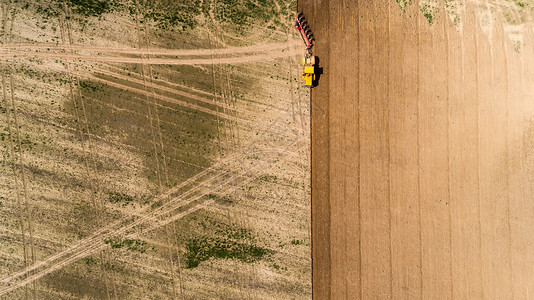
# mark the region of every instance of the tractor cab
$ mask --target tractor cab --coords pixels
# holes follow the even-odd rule
[[[314,56],[310,56],[303,59],[304,70],[302,74],[302,80],[304,81],[304,85],[307,87],[313,87],[315,83],[315,58]]]

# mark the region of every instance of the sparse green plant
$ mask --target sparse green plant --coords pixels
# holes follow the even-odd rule
[[[172,0],[148,0],[143,3],[139,9],[145,20],[150,20],[154,22],[159,29],[175,31],[174,30],[182,31],[195,28],[198,24],[196,18],[201,14],[201,1],[199,0],[182,1]],[[132,15],[137,14],[139,10],[133,6],[129,6],[128,9]]]
[[[95,91],[99,90],[99,87],[94,83],[90,81],[86,81],[82,80],[78,82],[81,88],[90,90],[94,92]]]
[[[445,7],[447,14],[453,18],[453,23],[457,26],[459,26],[460,22],[460,15],[459,10],[460,10],[463,3],[457,0],[445,0]]]
[[[234,203],[234,199],[231,198],[227,196],[221,196],[214,194],[209,194],[207,198],[213,200],[217,203],[225,205],[230,205]]]
[[[93,265],[96,263],[94,258],[90,256],[85,258],[84,257],[84,261],[88,266]]]
[[[272,19],[275,24],[280,22],[276,18],[272,18],[278,14],[271,0],[216,0],[214,6],[210,6],[209,1],[204,1],[204,14],[209,15],[211,12],[215,17],[217,21],[229,24],[243,26],[252,24],[255,21],[261,21],[265,22]]]
[[[303,244],[303,241],[295,239],[293,239],[290,243],[293,245],[299,245]]]
[[[120,203],[124,206],[130,204],[134,201],[134,198],[131,196],[123,193],[117,192],[108,192],[108,198],[110,202],[115,203]]]
[[[428,4],[424,3],[426,4],[421,4],[420,7],[419,7],[424,16],[427,20],[430,25],[431,25],[434,23],[435,19],[436,9],[432,6]]]
[[[521,51],[521,46],[522,46],[520,41],[515,41],[514,44],[514,50],[518,53],[522,52]]]
[[[163,204],[163,203],[160,199],[159,201],[155,201],[155,202],[151,204],[151,208],[154,209],[162,206]]]
[[[273,268],[277,270],[280,270],[287,271],[287,267],[284,267],[279,265],[275,263],[274,263],[270,266]]]
[[[396,0],[396,1],[400,8],[403,12],[406,12],[407,7],[412,4],[413,0]]]
[[[194,237],[186,243],[186,268],[196,268],[201,262],[209,260],[210,258],[227,259],[236,259],[248,263],[256,261],[260,259],[271,251],[256,245],[256,240],[250,230],[224,224],[217,224],[218,228],[213,236]]]
[[[116,237],[109,239],[105,240],[105,243],[109,245],[112,249],[119,249],[123,248],[127,250],[134,251],[142,253],[146,253],[146,242],[136,239],[123,238],[117,237]]]

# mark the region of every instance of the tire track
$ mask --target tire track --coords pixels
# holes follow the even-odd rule
[[[228,159],[227,162],[221,162],[221,166],[216,169],[206,170],[196,175],[181,186],[176,187],[174,192],[175,192],[191,183],[194,183],[194,180],[201,178],[212,171],[217,171],[224,170],[224,173],[220,174],[216,174],[212,177],[208,178],[197,184],[197,186],[181,195],[183,197],[188,196],[201,186],[210,187],[206,182],[210,180],[214,180],[231,172],[230,169],[234,169],[241,165],[239,158],[243,157],[240,155],[235,155],[234,159]],[[110,230],[120,225],[120,221],[110,225],[96,232],[94,236],[103,235],[107,229]],[[88,238],[77,245],[71,245],[71,248],[83,247],[85,242],[89,244],[94,242],[94,237]],[[0,282],[6,283],[10,282],[14,278],[22,276],[24,270],[7,278],[5,278]],[[172,193],[169,192],[165,194],[157,196],[152,203],[163,199],[170,196]],[[247,154],[252,155],[259,153],[269,153],[274,151],[267,151],[256,151]],[[46,260],[51,260],[61,256],[63,253],[55,255]],[[131,216],[124,217],[122,221],[127,221],[131,219]],[[278,153],[287,154],[287,151],[280,151],[279,149]],[[226,163],[233,163],[237,166],[232,167]],[[33,268],[38,267],[47,262],[42,262]],[[143,211],[151,207],[145,207],[139,210]],[[139,214],[131,214],[136,216],[147,217]],[[152,213],[162,213],[157,210]]]
[[[222,109],[224,114],[227,114],[227,110],[228,104],[226,100],[224,85],[222,81],[222,67],[220,66],[215,67],[215,64],[211,64],[212,73],[214,85],[213,90],[215,97],[222,100],[224,106]],[[217,14],[217,6],[213,0],[210,0],[210,9],[209,13],[211,24],[213,29],[209,31],[213,34],[208,36],[210,44],[210,47],[219,47],[222,42],[220,36],[220,29],[215,19],[214,13]],[[225,147],[230,148],[232,143],[229,141],[228,130],[230,130],[230,124],[227,119],[223,119],[222,133],[224,136],[225,142],[221,146],[224,151],[221,152],[223,156],[226,151]],[[217,88],[216,90],[217,83],[219,86],[219,94],[217,94]],[[214,54],[219,60],[221,57],[221,55]],[[211,38],[213,35],[213,39]]]
[[[25,199],[25,208],[27,215],[28,229],[29,233],[30,251],[31,262],[35,263],[36,259],[34,238],[33,235],[33,226],[32,213],[30,205],[30,198],[28,194],[28,190],[26,177],[25,172],[25,167],[23,150],[21,140],[20,128],[17,115],[17,108],[15,103],[15,99],[13,85],[13,77],[10,69],[8,76],[10,80],[11,105],[13,112],[14,121],[18,143],[20,167],[21,171],[22,182],[24,199]],[[33,299],[37,298],[36,294],[37,290],[36,283],[33,283]],[[4,78],[1,79],[5,85]]]
[[[222,156],[223,154],[223,150],[221,138],[221,124],[220,126],[221,121],[219,117],[219,116],[216,117],[217,125],[217,143],[219,151],[219,155]],[[213,62],[211,65],[211,70],[212,84],[213,92],[212,96],[214,101],[216,101],[216,99],[220,99],[220,95],[217,94],[216,82],[215,78],[215,68]],[[214,45],[213,44],[212,40],[209,29],[208,31],[208,38],[210,46]],[[217,113],[220,113],[220,110],[218,106],[217,109]],[[213,59],[213,55],[211,55],[210,58]]]
[[[156,202],[161,200],[175,192],[176,192],[190,184],[195,183],[196,180],[210,174],[210,171],[227,170],[220,174],[216,174],[208,178],[197,184],[197,186],[189,190],[179,198],[172,201],[175,202],[182,199],[201,187],[201,186],[205,186],[207,181],[216,179],[230,172],[229,170],[235,169],[237,167],[231,167],[233,163],[237,166],[241,166],[244,164],[240,161],[244,159],[242,155],[237,154],[221,161],[217,164],[196,175],[182,184],[172,189],[166,193],[156,197],[152,202]],[[50,262],[62,257],[79,248],[88,247],[86,246],[91,245],[108,231],[119,226],[122,222],[130,220],[130,216],[128,216],[119,221],[97,231],[93,236],[74,245],[68,250],[57,254],[33,266],[29,269],[23,270],[14,274],[11,276],[0,281],[0,282],[7,283],[18,277],[22,276],[29,271],[32,271]],[[130,224],[130,228],[145,220],[146,218],[150,218],[152,216],[148,216],[136,221],[132,224]],[[255,153],[260,153],[263,151],[245,151],[245,155],[252,155]],[[143,212],[150,208],[149,206],[138,209],[138,212]],[[283,129],[274,135],[278,136],[287,132]],[[272,124],[267,130],[274,130],[275,128]],[[153,211],[151,215],[159,213],[157,211]],[[265,136],[259,139],[259,140],[263,140]],[[254,142],[251,147],[255,145]]]
[[[213,98],[220,99],[220,95],[214,95],[213,92],[207,92],[191,87],[159,79],[154,79],[154,87],[166,92],[175,93],[178,95],[183,95],[184,97],[193,99],[208,104],[218,103],[220,105],[224,105],[214,99],[210,99],[194,94],[199,94]],[[142,79],[133,78],[129,75],[134,75],[141,78],[140,74],[133,72],[128,72],[128,76],[115,72],[96,67],[95,73],[117,78],[123,80],[138,84],[142,84]],[[252,106],[257,109],[257,111],[269,110],[276,111],[280,113],[284,113],[284,109],[253,100],[238,100],[246,106]],[[51,70],[58,72],[64,73],[66,69],[53,67],[44,69],[39,66],[31,66],[39,70],[45,72]],[[254,110],[240,109],[239,111],[245,114],[249,112],[253,114],[252,117],[256,118],[260,116],[254,115]],[[117,66],[107,65],[107,69],[114,69],[117,71],[125,71]],[[86,75],[86,79],[91,79],[90,75]],[[169,85],[179,89],[175,89],[168,87]],[[84,76],[83,74],[79,74],[80,78]],[[182,91],[184,90],[188,90],[188,92]]]
[[[232,89],[231,78],[230,72],[228,66],[227,69],[227,78],[226,76],[229,93],[229,103],[233,110],[234,117],[237,118],[237,112],[241,110],[237,107],[237,102],[234,94]],[[234,120],[233,119],[235,134],[237,134],[233,137],[236,139],[236,145],[238,148],[241,144],[241,141],[239,124]]]
[[[163,174],[165,177],[165,189],[169,189],[169,182],[166,158],[161,130],[159,114],[156,104],[156,94],[153,81],[154,75],[153,76],[152,66],[148,63],[149,74],[152,96],[156,118],[156,123],[159,139],[159,145],[163,162],[162,161]],[[164,226],[165,233],[170,265],[170,273],[172,281],[172,291],[173,299],[176,299],[176,280],[174,272],[175,264],[173,257],[173,243],[171,243],[171,238],[168,224]],[[146,20],[143,20],[144,28],[144,34],[146,49],[149,50],[150,44]],[[147,83],[145,77],[145,66],[143,63],[142,70],[143,80],[145,89],[147,89]],[[163,190],[162,182],[159,181],[160,194]],[[172,222],[172,233],[175,233],[175,224]],[[179,286],[182,287],[181,276],[179,276]],[[139,48],[142,49],[141,37],[139,43]],[[183,298],[183,290],[180,289],[182,300]],[[150,55],[146,55],[149,62],[150,60]],[[139,32],[140,30],[138,22],[136,22]],[[164,215],[163,218],[167,218],[170,216]],[[136,0],[136,4],[139,8],[139,4]],[[181,272],[179,265],[178,272]],[[158,154],[155,153],[156,159]],[[179,252],[178,255],[178,262],[179,260]]]
[[[232,108],[213,100],[171,88],[156,84],[153,78],[148,83],[147,81],[147,86],[154,90],[155,89],[170,93],[203,103],[221,107],[226,108],[235,112],[236,110]],[[108,71],[102,69],[98,69],[94,72],[105,75],[133,83],[138,84],[144,84],[142,80],[137,79],[117,73]],[[252,112],[242,110],[242,114],[248,114]]]
[[[281,43],[265,44],[243,47],[216,48],[187,50],[183,49],[145,49],[133,48],[129,49],[121,48],[115,48],[97,47],[85,45],[61,45],[40,43],[36,44],[14,44],[6,43],[0,46],[0,51],[6,52],[14,49],[35,50],[39,50],[43,49],[48,50],[65,51],[69,50],[82,51],[93,51],[102,53],[125,54],[134,54],[142,56],[152,55],[167,56],[201,56],[224,55],[231,55],[283,50],[287,47],[285,42]],[[293,40],[292,44],[295,46],[300,45],[297,40]]]
[[[164,85],[169,85],[173,87],[180,88],[178,89],[172,89],[172,90],[181,92],[185,93],[194,97],[198,95],[194,94],[199,94],[210,97],[213,97],[213,93],[198,89],[193,87],[180,84],[173,82],[167,81],[159,78],[154,80],[154,82],[160,83],[156,85],[159,87],[169,88]],[[131,77],[131,76],[135,75],[140,77],[140,74],[128,70],[128,77],[126,78],[132,79],[136,79]],[[125,76],[125,75],[115,72],[109,70],[97,69],[97,72],[101,71],[108,72],[111,74],[116,74],[121,76]],[[117,71],[123,71],[125,70],[113,65],[108,65],[108,68],[113,69]],[[203,99],[211,101],[210,99],[203,98]],[[187,89],[189,92],[182,91]],[[115,75],[110,75],[113,76]]]
[[[144,152],[144,150],[134,146],[126,144],[100,136],[90,133],[91,138],[97,139],[109,145],[119,146],[125,148],[126,148],[140,152]],[[62,129],[66,131],[74,133],[78,133],[78,129],[67,126],[57,122],[52,121],[36,116],[29,116],[35,120],[54,127]],[[108,104],[103,102],[99,102],[105,105]],[[198,165],[190,164],[197,167],[199,167]],[[114,109],[118,109],[115,107],[110,105]],[[170,123],[176,126],[178,126],[174,123]],[[124,110],[132,113],[132,111]],[[137,168],[141,166],[136,166]],[[91,100],[98,101],[93,99]]]
[[[25,268],[28,268],[29,264],[28,261],[29,259],[28,254],[25,228],[24,221],[24,210],[22,206],[22,201],[20,195],[21,194],[16,165],[16,157],[14,149],[13,142],[14,137],[11,126],[11,118],[10,113],[11,109],[8,104],[6,86],[5,80],[4,65],[2,65],[2,69],[1,76],[3,92],[4,105],[6,110],[6,121],[8,130],[9,146],[10,152],[10,156],[12,163],[12,169],[15,183],[15,187],[17,202],[19,213],[19,219],[22,237],[23,251],[23,259]],[[25,287],[25,299],[28,299],[28,289],[29,288]]]
[[[230,92],[229,87],[227,83],[228,77],[225,81],[225,74],[229,76],[227,68],[223,65],[218,65],[219,83],[221,87],[221,95],[225,107],[223,109],[225,113],[231,115],[231,113],[227,108],[231,107],[229,96]],[[236,146],[235,133],[234,135],[235,123],[235,119],[230,119],[232,120],[224,119],[227,123],[225,128],[227,133],[226,132],[228,142],[228,146],[232,148]],[[220,59],[220,54],[219,57]]]
[[[83,119],[85,119],[85,124],[86,126],[85,131],[86,129],[85,135],[86,133],[85,139],[88,140],[89,140],[90,133],[88,132],[86,115],[85,106],[85,105],[82,101],[81,106],[80,108],[79,106],[80,112],[80,117]],[[227,94],[229,89],[231,95],[231,88],[229,78],[229,74],[228,72],[226,77],[227,79],[228,91],[224,94]],[[90,144],[89,146],[89,150],[90,152],[92,148]],[[156,117],[157,115],[157,106],[156,108]],[[237,122],[234,120],[229,120],[235,122]],[[163,149],[163,145],[161,145],[162,150]],[[155,99],[153,99],[154,101],[155,103]],[[161,136],[161,132],[160,130],[160,134]],[[146,77],[144,76],[143,76],[144,78]],[[145,87],[146,89],[146,84]]]
[[[145,62],[143,62],[141,68],[141,76],[143,80],[143,88],[145,92],[145,99],[147,106],[147,113],[149,121],[151,141],[153,147],[154,159],[156,166],[156,173],[159,193],[161,194],[163,190],[162,183],[160,166],[159,162],[159,158],[158,150],[156,145],[154,129],[153,123],[151,103],[155,105],[156,98],[153,88],[151,93],[149,95],[147,84],[145,66],[146,68]],[[140,23],[139,19],[141,15],[139,1],[135,0],[135,5],[137,10],[137,14],[135,16],[136,31],[138,36],[138,45],[139,49],[143,49],[142,42],[142,37]],[[172,250],[168,250],[169,255],[168,257],[170,264],[170,274],[172,285],[172,298],[176,300],[175,283],[174,270],[172,258]],[[167,241],[167,245],[169,240],[169,234],[167,226],[164,227],[165,234]],[[149,101],[149,96],[152,96],[152,101]],[[146,24],[144,30],[147,31]],[[142,57],[146,57],[149,59],[148,55]]]
[[[208,12],[209,16],[209,21],[211,26],[207,25],[208,31],[208,38],[210,47],[218,47],[221,42],[218,36],[219,28],[217,22],[216,24],[214,13],[216,13],[216,5],[213,0],[209,0],[210,2],[210,7]],[[226,102],[224,97],[223,86],[220,79],[220,68],[215,66],[212,62],[211,67],[212,79],[213,91],[213,95],[214,99],[218,99],[222,100],[223,105],[226,106]],[[225,147],[230,147],[230,143],[228,141],[227,128],[228,130],[228,123],[226,119],[217,119],[218,125],[218,135],[220,154],[221,156],[225,155],[227,148]],[[222,109],[222,113],[225,114],[227,113],[224,107]],[[218,55],[215,54],[210,56],[211,59]],[[219,108],[216,110],[220,111]]]
[[[209,109],[198,105],[189,103],[166,96],[162,95],[154,95],[156,98],[185,107],[202,112],[213,115],[218,116],[222,118],[235,119],[233,116],[226,115],[222,113],[215,111]],[[91,80],[105,84],[113,87],[125,90],[132,92],[149,97],[153,95],[148,90],[144,90],[121,84],[94,76],[90,75],[85,75],[86,78]],[[240,118],[235,121],[246,124],[252,124],[252,122],[245,119]]]
[[[216,94],[215,87],[215,82],[217,81],[220,87],[220,99],[224,102],[225,108],[223,108],[223,113],[228,114],[228,110],[226,109],[229,105],[227,95],[229,86],[225,87],[223,77],[223,73],[225,73],[229,76],[227,72],[228,72],[226,67],[218,64],[215,72],[215,64],[211,64],[214,84],[214,94]],[[211,23],[213,30],[213,35],[216,47],[220,47],[220,44],[224,44],[224,35],[214,15],[214,14],[218,15],[217,4],[212,0],[211,0],[209,14]],[[223,119],[223,133],[225,137],[225,144],[228,149],[235,149],[236,147],[233,131],[234,126],[237,126],[237,122],[232,122],[232,120]],[[235,273],[236,281],[238,282],[240,298],[244,298],[243,291],[242,276],[240,275],[238,262],[234,260]],[[232,216],[228,213],[229,223],[232,224]],[[210,45],[214,45],[210,35]],[[215,73],[218,75],[218,80],[215,79]],[[217,58],[221,59],[220,53]],[[226,154],[227,150],[221,154]],[[228,81],[229,84],[229,77]]]
[[[229,71],[227,66],[223,65],[218,65],[219,82],[221,89],[221,98],[224,104],[224,108],[223,109],[225,113],[230,115],[234,114],[234,117],[237,117],[235,113],[235,107],[232,106],[231,100],[230,77]],[[234,118],[233,120],[225,120],[226,123],[225,132],[229,132],[227,134],[228,146],[233,148],[237,146],[237,142],[236,137],[237,135],[238,125]],[[221,42],[223,38],[221,31],[216,31],[215,37],[216,39],[217,47],[219,47]],[[221,54],[218,54],[218,58],[222,59]],[[216,26],[218,28],[220,27]]]
[[[8,283],[14,279],[23,276],[23,274],[36,269],[46,264],[51,261],[58,259],[72,251],[91,244],[98,235],[103,235],[108,230],[110,230],[124,222],[130,220],[132,216],[127,216],[105,227],[100,229],[93,234],[92,237],[85,239],[73,245],[71,245],[69,250],[58,253],[48,258],[44,261],[40,262],[29,268],[15,273],[10,276],[0,280],[3,283]],[[208,168],[163,194],[155,197],[152,202],[157,202],[170,195],[174,192],[177,192],[210,172],[216,170],[217,165],[222,168],[227,161],[221,161],[213,167]],[[137,210],[132,213],[133,216],[141,216],[141,214],[150,208],[148,205]],[[230,158],[226,159],[230,161]]]
[[[145,224],[148,221],[154,221],[155,224],[143,230],[143,233],[149,232],[160,227],[177,220],[205,206],[213,203],[213,200],[200,201],[200,203],[195,204],[194,203],[211,193],[216,192],[221,195],[226,195],[240,189],[244,185],[260,176],[261,172],[255,173],[259,170],[269,169],[272,165],[273,161],[285,152],[272,149],[265,152],[270,154],[269,160],[260,161],[258,165],[233,175],[219,183],[215,182],[206,186],[208,189],[196,196],[178,205],[174,205],[174,203],[184,197],[178,197],[174,198],[166,204],[158,211],[156,211],[138,220],[112,232],[104,234],[88,242],[89,246],[85,247],[81,246],[82,250],[61,262],[56,263],[41,271],[4,289],[0,289],[0,296],[14,290],[40,278],[71,263],[89,255],[105,247],[104,241],[106,237],[111,237],[126,233],[129,230],[137,226]],[[190,204],[194,204],[193,206],[184,212],[179,213],[168,219],[162,220],[158,217],[172,211]],[[245,178],[244,182],[238,183],[228,190],[223,190],[240,178]],[[10,278],[16,278],[24,275],[24,271],[21,271]],[[125,235],[127,237],[134,237],[138,234],[136,232]],[[257,175],[249,176],[244,176],[249,172]],[[285,146],[290,147],[294,142]],[[220,176],[216,175],[215,179]],[[2,282],[6,282],[5,278]]]
[[[24,260],[26,268],[30,261],[33,265],[36,261],[35,248],[33,234],[33,226],[32,215],[28,193],[25,171],[25,167],[24,156],[21,139],[20,128],[17,115],[17,109],[15,101],[12,68],[12,61],[11,64],[8,68],[8,73],[10,89],[11,107],[13,114],[13,119],[15,128],[15,132],[18,145],[19,154],[20,172],[21,177],[24,202],[24,208],[26,212],[26,216],[29,235],[30,253],[27,253],[25,238],[23,219],[21,219],[21,226],[23,234],[23,246]],[[5,43],[12,40],[12,32],[14,24],[14,19],[17,11],[16,7],[12,9],[10,33],[8,37],[7,31],[8,11],[11,7],[12,2],[10,1],[6,4],[2,2],[3,22],[3,42]],[[1,81],[2,81],[4,101],[6,105],[6,115],[9,115],[8,97],[6,88],[7,84],[6,82],[5,65],[2,63]],[[15,179],[18,200],[20,198],[18,181],[14,163],[13,167]],[[37,289],[36,282],[32,282],[32,298],[36,300]],[[13,139],[11,127],[9,130],[10,145],[13,150]],[[13,162],[15,162],[15,152],[12,150],[12,156]],[[28,289],[25,289],[25,296],[28,300]],[[9,116],[7,119],[9,127],[11,126]],[[22,210],[20,212],[22,217]]]
[[[14,135],[11,126],[11,113],[12,109],[9,107],[8,100],[5,77],[5,66],[6,65],[2,64],[1,77],[2,82],[3,98],[4,106],[6,110],[6,122],[8,131],[9,145],[10,156],[15,185],[16,196],[18,209],[20,226],[22,236],[23,256],[23,260],[26,269],[29,265],[28,251],[26,247],[27,243],[26,239],[26,235],[24,221],[24,215],[22,201],[20,195],[20,186],[18,181],[16,157],[13,143]],[[2,7],[3,27],[4,33],[6,32],[7,14],[7,8],[2,2]],[[25,287],[25,298],[28,299],[28,287]],[[6,42],[5,35],[4,36],[4,42]]]
[[[155,65],[199,65],[222,64],[233,64],[248,63],[283,58],[288,56],[292,56],[302,53],[298,50],[293,50],[289,52],[282,51],[278,52],[263,54],[257,54],[235,57],[211,58],[190,58],[186,59],[176,58],[153,58],[150,60],[150,64]],[[142,58],[134,58],[122,57],[69,54],[43,53],[30,53],[15,51],[6,53],[0,53],[0,58],[6,59],[13,58],[35,58],[56,59],[66,61],[78,61],[97,62],[142,64],[145,60]]]
[[[207,179],[202,183],[198,184],[194,189],[187,192],[179,198],[172,201],[175,202],[182,199],[189,194],[191,194],[194,190],[199,188],[199,186],[205,185],[205,182],[209,180],[214,180],[221,176],[223,176],[231,171],[226,171],[223,173]],[[119,233],[131,228],[137,225],[148,218],[152,220],[154,218],[154,214],[156,214],[155,218],[162,213],[166,213],[156,211],[149,216],[139,220],[130,225],[125,229],[123,228]],[[35,266],[31,268],[36,270],[36,268],[46,264],[48,261],[52,261],[63,256],[71,252],[70,250],[65,252],[58,254],[50,258],[45,261],[40,263]],[[209,174],[209,170],[217,170],[213,168],[209,168],[204,172],[202,172],[196,176],[184,183],[185,184],[193,182],[196,178],[200,178],[204,175]],[[84,248],[82,247],[89,245],[93,245],[98,238],[98,235],[97,238],[91,238],[94,240],[83,241],[76,246]],[[24,274],[24,271],[21,271],[1,281],[5,283],[10,281],[14,278],[19,277]],[[243,157],[236,154],[237,159],[232,160],[239,166],[244,165],[238,160]],[[235,167],[226,166],[224,163],[223,165],[219,166],[221,169],[226,170],[234,169]],[[162,199],[172,193],[167,193],[155,199],[155,200]],[[110,225],[108,229],[117,227],[120,222],[115,223]],[[103,235],[105,234],[105,230],[99,230],[98,234]],[[229,157],[226,161],[220,162],[223,163],[232,162]],[[277,135],[285,133],[285,130],[281,130]],[[182,203],[181,206],[186,205],[191,202],[190,200],[188,203]],[[141,210],[145,210],[150,207],[146,207]],[[211,191],[206,192],[206,193],[214,191],[213,187]],[[271,125],[270,129],[275,129]],[[246,154],[251,155],[256,152]],[[169,209],[174,209],[177,207],[172,207]],[[130,218],[125,218],[126,221]]]
[[[84,155],[84,164],[89,178],[91,178],[91,169],[88,160],[92,162],[93,175],[95,180],[91,180],[91,189],[95,195],[92,198],[93,205],[96,212],[97,223],[97,227],[102,227],[104,223],[104,203],[102,197],[102,181],[97,167],[93,144],[90,134],[84,98],[81,93],[80,88],[76,89],[78,98],[80,103],[78,104],[75,96],[73,92],[75,86],[80,87],[78,71],[75,63],[72,67],[73,70],[71,75],[70,86],[71,98],[75,106],[75,112],[80,133]],[[115,283],[113,279],[113,269],[110,274],[106,269],[106,265],[110,264],[109,253],[107,249],[99,252],[99,256],[102,263],[100,266],[106,290],[107,299],[111,299],[111,290],[112,288],[117,296]],[[62,40],[64,44],[74,45],[71,27],[72,11],[67,7],[66,2],[63,2],[64,12],[65,18],[62,19],[63,23],[62,30],[66,28],[67,40]],[[88,157],[86,157],[84,141],[84,135],[87,142],[87,151]],[[68,71],[69,64],[66,65]],[[73,49],[70,53],[74,53]]]
[[[303,103],[301,95],[301,87],[298,83],[298,79],[296,79],[296,87],[294,84],[294,80],[299,77],[300,65],[299,67],[298,60],[293,56],[288,56],[290,89],[293,114],[293,119],[296,129],[298,121],[300,124],[300,129],[302,132],[302,136],[311,137],[307,134],[306,123],[303,111]],[[308,196],[308,190],[309,180],[307,167],[302,167],[302,198],[309,207],[311,207],[311,200]],[[303,147],[304,156],[299,154],[299,160],[302,158],[304,166],[311,166],[310,153],[310,147]],[[289,29],[285,29],[285,33],[288,51],[290,51],[293,44],[291,41],[291,35]],[[311,213],[306,223],[308,240],[311,242]],[[288,20],[284,21],[281,13],[280,17],[282,24],[288,23],[291,28],[295,28],[292,26],[294,15],[290,14],[288,16]],[[296,120],[294,105],[297,107],[299,120]],[[304,140],[303,144],[308,146],[308,141]],[[286,11],[291,11],[287,6]],[[279,8],[278,1],[275,2]]]

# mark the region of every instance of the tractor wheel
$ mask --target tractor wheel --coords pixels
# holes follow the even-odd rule
[[[304,56],[302,59],[302,65],[305,65],[306,63],[306,59]]]

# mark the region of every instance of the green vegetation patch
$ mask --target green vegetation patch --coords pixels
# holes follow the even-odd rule
[[[201,13],[201,0],[148,0],[142,3],[140,9],[142,14],[146,20],[154,21],[160,29],[172,29],[176,28],[180,31],[182,30],[195,28],[198,23],[196,19]],[[129,8],[131,14],[135,14],[136,10],[132,5]]]
[[[99,17],[104,14],[119,11],[128,13],[132,16],[140,16],[144,20],[154,22],[156,27],[163,30],[178,31],[183,31],[196,28],[199,24],[200,16],[204,15],[208,20],[212,15],[218,22],[240,26],[249,25],[258,21],[266,22],[272,20],[277,25],[281,25],[277,17],[279,13],[273,0],[216,0],[212,1],[190,0],[140,0],[137,5],[136,1],[117,0],[53,0],[24,5],[22,9],[35,8],[36,12],[48,18],[56,17],[63,13],[66,5],[79,17],[85,18],[94,16]],[[414,0],[397,0],[398,3],[410,2]],[[284,14],[289,13],[283,9],[280,13]]]
[[[210,236],[195,237],[189,240],[186,244],[186,268],[196,268],[201,262],[209,260],[210,258],[227,259],[235,259],[249,263],[259,260],[265,255],[269,254],[270,251],[257,245],[257,241],[250,231],[246,229],[224,224],[218,224],[215,234]]]
[[[257,20],[266,22],[278,14],[276,7],[272,0],[218,0],[211,4],[209,0],[204,2],[204,13],[208,15],[212,12],[217,21],[241,26],[243,25],[250,24]]]
[[[433,24],[435,20],[435,16],[436,12],[434,7],[428,4],[421,4],[420,7],[419,7],[424,16],[427,20],[430,25],[432,25]]]
[[[109,245],[113,249],[119,249],[123,248],[130,251],[134,251],[142,253],[146,252],[146,242],[140,240],[134,239],[123,238],[117,237],[116,237],[109,239],[105,240],[105,243]]]
[[[111,0],[68,0],[67,2],[74,12],[80,14],[84,16],[99,16],[105,13],[110,12],[113,8],[117,6],[116,1]]]
[[[518,6],[522,8],[526,8],[524,7],[528,6],[528,3],[520,1],[515,1],[515,4]]]
[[[116,11],[129,12],[131,16],[136,16],[140,14],[146,20],[154,21],[156,26],[162,29],[171,29],[178,28],[179,31],[189,28],[194,28],[197,24],[196,18],[201,14],[201,4],[200,0],[140,0],[138,5],[135,1],[117,0],[51,0],[51,1],[34,4],[37,13],[49,18],[58,16],[64,12],[65,5],[69,7],[73,13],[84,18],[94,16],[99,17],[104,14]],[[22,7],[27,10],[31,5],[27,4]]]
[[[117,192],[108,192],[108,198],[111,203],[119,203],[125,206],[129,204],[133,203],[134,199],[132,196],[123,193]]]
[[[111,12],[121,7],[120,0],[52,0],[50,1],[43,1],[32,5],[36,6],[30,6],[30,4],[25,4],[22,9],[27,9],[31,7],[35,8],[36,12],[48,18],[57,17],[65,11],[65,6],[69,7],[73,13],[86,17],[95,16],[101,16],[102,14]]]

